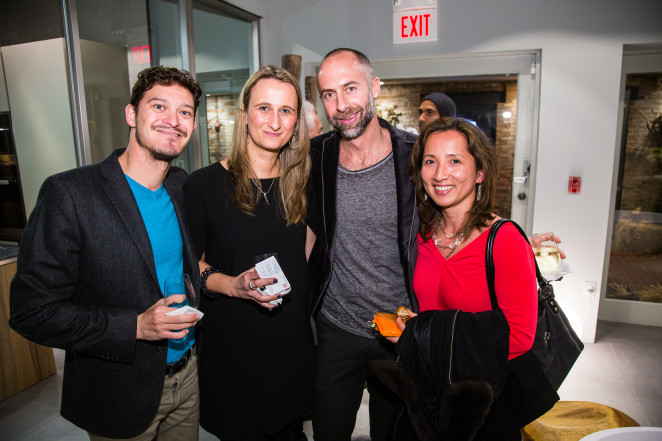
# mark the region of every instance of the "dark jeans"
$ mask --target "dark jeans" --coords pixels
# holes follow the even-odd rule
[[[319,344],[317,350],[317,373],[312,422],[315,441],[349,441],[355,425],[356,415],[360,406],[366,380],[370,397],[369,409],[370,417],[370,435],[372,441],[380,441],[392,438],[394,424],[404,410],[402,403],[387,388],[370,376],[367,368],[368,362],[374,359],[388,359],[396,356],[393,344],[383,339],[366,338],[344,331],[331,323],[320,315],[317,322]]]

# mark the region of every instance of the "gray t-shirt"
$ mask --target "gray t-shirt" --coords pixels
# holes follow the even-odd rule
[[[334,324],[347,331],[360,336],[372,337],[368,323],[377,311],[394,313],[399,306],[411,307],[406,290],[404,274],[398,251],[397,230],[397,200],[393,153],[371,167],[357,171],[350,171],[339,165],[337,184],[337,219],[336,248],[331,279],[324,298],[321,313]]]

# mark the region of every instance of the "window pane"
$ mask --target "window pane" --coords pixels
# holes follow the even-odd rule
[[[181,51],[179,35],[178,3],[174,1],[158,0],[143,1],[129,0],[77,0],[78,23],[91,155],[93,162],[100,162],[115,149],[127,146],[128,130],[123,111],[130,98],[130,92],[138,72],[151,65],[162,64],[174,67],[181,67]]]
[[[631,74],[626,76],[626,94],[624,118],[624,141],[622,147],[615,209],[613,233],[606,298],[662,303],[662,73],[646,74]]]
[[[195,61],[197,77],[203,91],[203,97],[198,114],[198,124],[200,132],[203,165],[215,162],[228,155],[230,150],[234,120],[234,112],[241,89],[251,73],[251,68],[254,64],[253,55],[253,24],[233,17],[200,3],[194,1],[194,21]]]

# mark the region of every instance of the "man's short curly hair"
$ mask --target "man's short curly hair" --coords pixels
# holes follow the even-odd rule
[[[189,72],[175,68],[160,66],[153,66],[143,70],[138,74],[138,78],[133,87],[130,102],[133,107],[137,109],[139,103],[145,93],[157,84],[165,86],[169,86],[177,84],[189,90],[194,99],[194,113],[196,112],[199,105],[202,92],[198,83]]]

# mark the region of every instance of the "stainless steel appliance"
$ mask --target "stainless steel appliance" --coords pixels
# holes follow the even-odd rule
[[[9,244],[15,244],[19,243],[26,221],[26,215],[20,181],[20,177],[11,124],[11,118],[9,112],[0,112],[0,243]]]

